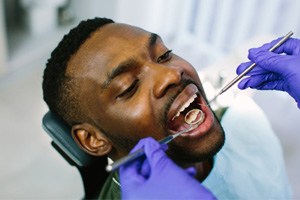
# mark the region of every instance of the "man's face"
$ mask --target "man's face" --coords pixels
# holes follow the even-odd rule
[[[150,136],[158,140],[183,129],[188,127],[184,120],[184,115],[193,108],[201,109],[205,115],[205,120],[195,129],[177,138],[170,143],[168,152],[174,160],[198,161],[214,154],[220,149],[224,141],[224,136],[221,126],[208,106],[202,105],[207,103],[201,83],[195,70],[188,62],[171,52],[164,44],[160,37],[133,26],[115,23],[106,25],[92,34],[85,42],[71,59],[68,65],[67,73],[77,78],[81,81],[80,93],[82,105],[95,125],[100,128],[112,142],[115,154],[119,157],[124,155],[142,138]],[[178,117],[174,117],[180,112]]]

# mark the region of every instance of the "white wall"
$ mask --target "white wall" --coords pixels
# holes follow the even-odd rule
[[[294,31],[294,37],[300,37],[300,29],[299,20],[300,14],[299,10],[300,0],[197,0],[117,0],[116,18],[118,22],[123,22],[138,26],[150,31],[159,33],[165,40],[175,41],[179,49],[183,49],[183,46],[195,46],[193,52],[197,51],[204,55],[201,62],[204,65],[214,62],[221,57],[237,48],[250,39],[257,37],[273,36],[274,38],[285,35],[290,30]],[[202,61],[206,58],[207,62]],[[191,50],[191,47],[186,48]]]
[[[81,20],[89,18],[102,17],[104,17],[114,19],[115,17],[115,11],[117,0],[72,0],[71,2],[71,6],[73,10],[77,20]]]
[[[140,27],[148,31],[154,32],[159,34],[165,40],[171,39],[174,34],[175,28],[180,17],[181,17],[179,12],[178,15],[174,15],[174,11],[178,10],[182,6],[185,4],[185,1],[179,0],[121,0],[117,0],[116,9],[116,21],[118,22],[125,23]]]

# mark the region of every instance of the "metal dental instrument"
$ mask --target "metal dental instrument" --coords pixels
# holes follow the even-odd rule
[[[106,166],[106,170],[107,172],[111,172],[119,168],[120,166],[130,162],[144,155],[144,149],[142,148],[138,150],[118,160],[111,164],[109,164]],[[184,130],[180,131],[173,135],[170,135],[166,137],[159,141],[160,144],[167,144],[180,135],[189,131],[193,129],[197,124],[193,124],[195,125],[192,125],[188,128]]]
[[[234,78],[234,79],[221,89],[221,90],[213,99],[209,101],[209,104],[216,100],[216,98],[233,86],[233,85],[241,79],[250,71],[256,66],[256,63],[253,63],[245,70],[239,75]],[[294,32],[290,31],[279,41],[273,46],[268,50],[271,52],[273,52],[275,50],[286,41],[294,34],[292,33]]]

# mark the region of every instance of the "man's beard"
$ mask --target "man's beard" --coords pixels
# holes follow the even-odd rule
[[[194,153],[193,149],[188,149],[187,147],[178,145],[171,143],[170,142],[169,147],[166,153],[173,161],[179,165],[183,164],[182,163],[186,164],[191,163],[196,163],[211,159],[221,150],[225,142],[225,135],[223,127],[220,124],[220,129],[219,136],[220,138],[212,142],[211,143],[207,142],[207,148],[202,150],[203,151]],[[214,112],[215,119],[218,121],[219,125],[220,123]]]
[[[106,131],[105,134],[113,143],[115,146],[115,148],[121,150],[123,152],[127,152],[128,154],[138,142],[141,139],[134,137],[127,137],[123,135],[119,134],[119,135],[112,134]]]

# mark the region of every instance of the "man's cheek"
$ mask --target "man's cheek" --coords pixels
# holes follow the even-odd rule
[[[198,83],[201,83],[199,76],[196,70],[191,66],[187,68],[187,73],[192,79]]]

